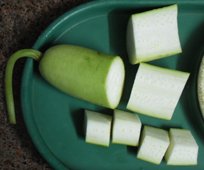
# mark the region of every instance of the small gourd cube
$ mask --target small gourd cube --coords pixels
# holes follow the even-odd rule
[[[165,160],[166,160],[168,165],[195,165],[197,164],[198,150],[198,146],[194,138],[189,130],[184,129],[180,129],[172,128],[169,133],[170,133],[170,145],[167,151],[165,156]]]
[[[111,123],[112,119],[111,116],[96,112],[87,110],[85,110],[85,141],[88,143],[90,143],[105,146],[109,146],[110,140],[111,127]]]
[[[133,14],[129,20],[127,30],[127,49],[129,58],[131,63],[135,64],[165,57],[179,53],[183,52],[182,51],[179,38],[178,29],[177,17],[178,13],[178,7],[176,4],[169,6],[151,10],[140,13]]]
[[[142,124],[138,116],[135,114],[120,110],[116,110],[118,109],[114,110],[113,131],[112,129],[112,141],[113,143],[124,144],[132,146],[137,146],[138,144]]]
[[[169,136],[167,131],[162,129],[157,128],[148,126],[145,126],[142,132],[141,143],[137,154],[137,158],[142,160],[156,164],[160,164],[162,160],[169,145]]]

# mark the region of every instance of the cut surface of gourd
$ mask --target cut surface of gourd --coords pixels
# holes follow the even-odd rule
[[[96,112],[88,110],[85,110],[85,141],[88,143],[96,144],[98,145],[109,146],[110,141],[111,125],[112,118],[111,116]]]
[[[118,106],[120,99],[122,95],[123,86],[125,77],[125,71],[123,62],[121,58],[117,57],[112,63],[109,69],[106,80],[105,85],[107,99],[110,106],[110,108],[114,108]]]
[[[135,114],[120,110],[116,110],[118,109],[114,110],[113,131],[112,129],[112,141],[113,143],[130,145],[131,146],[137,146],[138,144],[142,124],[138,116]]]
[[[165,160],[166,160],[168,165],[195,165],[197,164],[198,150],[198,146],[194,138],[189,130],[181,129],[177,129],[171,128],[169,134],[170,132],[170,145],[165,155]]]
[[[156,9],[140,13],[134,14],[130,17],[127,28],[127,48],[129,59],[132,64],[149,61],[160,58],[165,57],[179,53],[183,52],[182,51],[179,38],[177,18],[178,12],[178,5],[172,5],[165,7]]]
[[[142,160],[156,164],[160,164],[162,160],[169,145],[169,139],[168,132],[165,130],[153,127],[148,126],[144,126],[144,128],[142,132],[141,143],[141,144],[138,151],[137,156],[138,159],[142,159]]]
[[[141,63],[138,68],[129,100],[127,105],[127,109],[136,112],[150,116],[158,118],[170,120],[171,119],[177,104],[184,88],[186,83],[189,76],[189,73],[168,69],[143,63]]]

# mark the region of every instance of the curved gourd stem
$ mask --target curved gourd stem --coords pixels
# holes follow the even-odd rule
[[[24,49],[20,50],[11,55],[8,61],[6,66],[5,77],[5,93],[8,116],[9,123],[16,124],[15,110],[13,94],[12,82],[13,72],[14,66],[17,60],[21,58],[26,57],[32,58],[35,60],[39,61],[42,55],[41,52],[33,49]]]

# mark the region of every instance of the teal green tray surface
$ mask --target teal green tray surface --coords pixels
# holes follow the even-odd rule
[[[204,169],[204,131],[203,120],[199,108],[196,92],[196,80],[201,51],[204,40],[203,36],[204,32],[204,1],[187,1],[154,0],[116,1],[112,0],[108,1],[95,1],[84,4],[66,13],[51,24],[40,36],[34,45],[33,48],[43,51],[53,45],[58,44],[74,44],[94,49],[104,53],[121,55],[125,63],[126,72],[125,89],[118,109],[125,109],[138,65],[130,65],[127,58],[126,45],[126,28],[128,19],[132,14],[177,3],[179,8],[178,15],[178,20],[179,32],[183,53],[181,54],[157,60],[149,63],[168,68],[190,72],[191,74],[186,86],[174,113],[172,120],[168,121],[144,116],[138,113],[143,124],[150,125],[163,128],[167,130],[172,127],[177,127],[190,129],[199,146],[198,165],[186,167],[178,166],[167,166],[164,160],[160,165],[155,165],[136,158],[137,151],[138,147],[128,147],[124,145],[111,144],[108,148],[85,143],[83,129],[84,109],[90,109],[112,115],[112,110],[100,107],[72,97],[63,93],[52,86],[41,77],[38,70],[38,64],[31,59],[27,59],[23,75],[21,93],[21,100],[23,113],[27,128],[35,145],[38,150],[54,169],[93,170],[133,170],[155,170],[159,169],[172,170],[198,170]]]

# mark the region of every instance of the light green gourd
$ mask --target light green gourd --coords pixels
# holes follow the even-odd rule
[[[123,86],[125,73],[124,66],[122,59],[118,56],[114,56],[103,54],[99,52],[89,49],[77,46],[71,45],[57,45],[50,48],[42,55],[39,51],[31,49],[20,50],[13,54],[10,58],[7,65],[6,72],[5,80],[6,94],[7,105],[9,117],[9,122],[16,124],[15,113],[13,97],[12,84],[12,76],[13,68],[15,63],[19,58],[26,57],[30,57],[34,59],[39,61],[39,69],[42,76],[50,83],[57,88],[66,93],[73,96],[90,102],[99,105],[109,108],[115,108],[118,106],[122,93]]]

